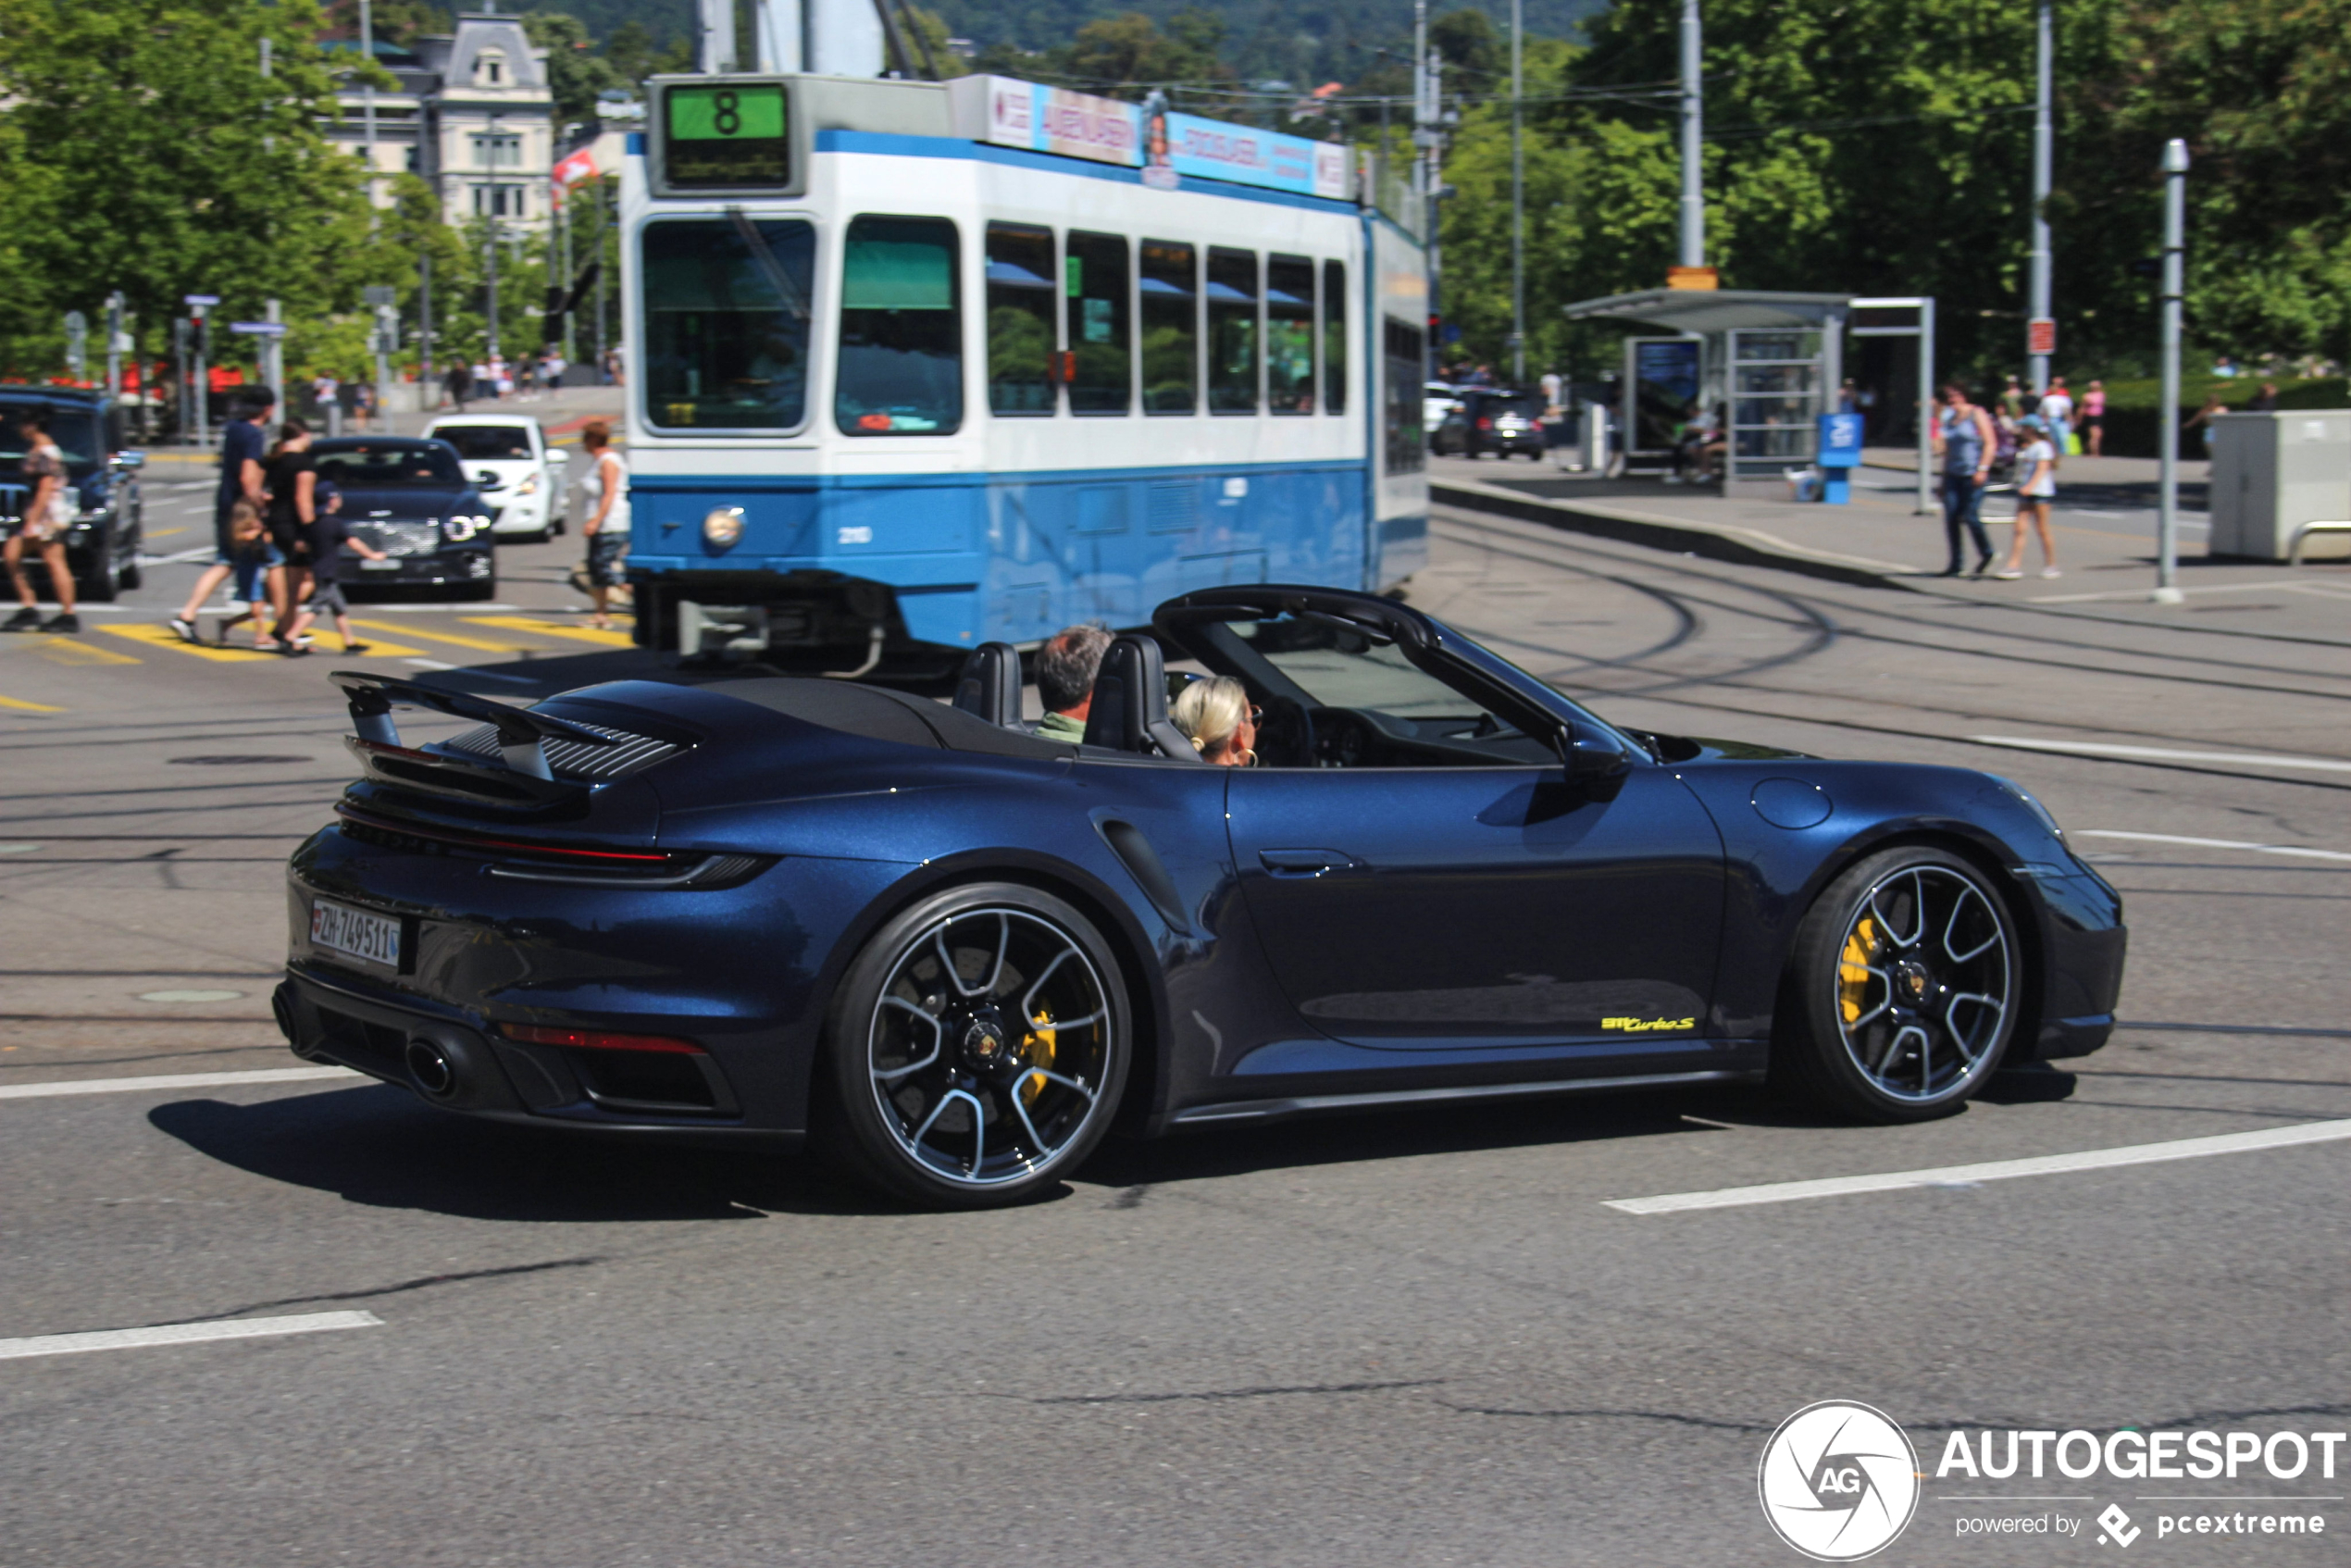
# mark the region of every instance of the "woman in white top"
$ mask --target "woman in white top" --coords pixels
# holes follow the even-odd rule
[[[2015,530],[2008,558],[1994,577],[2004,581],[2021,579],[2028,521],[2037,533],[2045,562],[2041,577],[2054,579],[2061,575],[2056,562],[2049,514],[2055,492],[2056,450],[2047,423],[2038,416],[2028,416],[2017,422],[2023,442],[2016,460],[2020,477]]]
[[[586,569],[594,607],[592,625],[598,629],[609,629],[612,591],[627,586],[625,560],[630,541],[630,514],[626,465],[610,445],[610,423],[597,418],[581,428],[581,443],[589,462],[578,489],[581,529],[587,546]]]

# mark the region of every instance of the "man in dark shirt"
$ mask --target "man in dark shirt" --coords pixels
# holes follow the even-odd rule
[[[257,510],[263,508],[263,460],[267,442],[263,428],[274,406],[274,394],[267,388],[252,388],[235,416],[224,427],[215,523],[217,552],[225,557],[228,551],[229,510],[240,498],[250,501]]]

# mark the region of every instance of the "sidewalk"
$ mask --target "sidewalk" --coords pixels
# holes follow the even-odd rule
[[[1596,479],[1499,460],[1430,459],[1432,502],[1648,546],[1845,582],[2051,611],[2351,644],[2351,560],[2312,561],[2300,567],[2210,558],[2204,553],[2206,464],[2182,462],[2180,581],[2188,602],[2177,606],[2154,605],[2156,462],[2133,458],[2067,459],[2053,522],[2062,577],[2043,579],[2037,542],[2029,546],[2021,581],[1940,577],[1947,557],[1941,513],[1916,515],[1913,454],[1872,451],[1847,506],[1791,503],[1784,483],[1745,483],[1726,497],[1719,489],[1670,486],[1651,478]],[[2013,495],[1998,492],[1986,498],[1983,514],[1996,554],[2003,558],[2012,534]]]
[[[625,389],[618,387],[560,388],[526,401],[517,398],[468,400],[468,414],[529,415],[538,417],[554,444],[576,444],[578,429],[590,417],[603,417],[615,421],[616,445],[626,440],[617,428],[625,404]],[[172,442],[143,448],[149,462],[163,479],[182,479],[191,477],[196,469],[214,470],[218,465],[218,444],[204,448]],[[454,410],[444,408],[426,414],[395,414],[379,422],[377,433],[415,435],[434,418],[452,416]],[[346,428],[345,434],[368,433]]]

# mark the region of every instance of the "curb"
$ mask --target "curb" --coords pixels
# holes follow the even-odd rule
[[[1432,502],[1637,545],[1735,564],[1787,571],[1849,585],[1885,588],[1912,592],[1928,591],[1897,579],[1913,574],[1909,566],[1808,550],[1760,530],[1698,524],[1681,519],[1591,504],[1546,500],[1484,484],[1432,480],[1428,488]]]

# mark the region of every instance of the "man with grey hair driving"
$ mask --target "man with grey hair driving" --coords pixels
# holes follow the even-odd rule
[[[1113,636],[1100,625],[1088,624],[1067,627],[1042,644],[1036,660],[1036,682],[1046,715],[1034,732],[1042,739],[1076,743],[1083,740],[1095,679]]]

